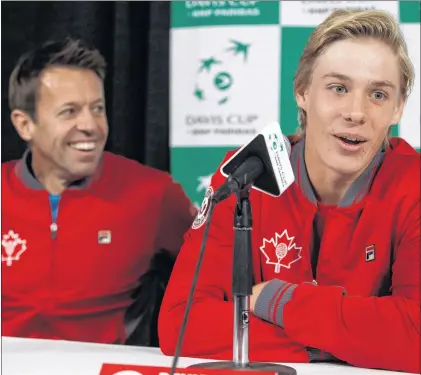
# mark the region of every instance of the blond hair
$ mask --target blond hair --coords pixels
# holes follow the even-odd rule
[[[408,54],[407,46],[405,40],[398,23],[394,17],[387,12],[379,10],[336,10],[320,24],[313,31],[301,56],[294,79],[294,93],[303,94],[310,82],[315,62],[318,57],[325,51],[328,46],[337,41],[346,39],[362,37],[371,37],[381,40],[391,47],[391,48],[396,55],[401,69],[401,94],[406,101],[412,89],[414,81],[414,69]],[[297,133],[301,136],[305,134],[306,122],[307,122],[306,113],[303,109],[298,108],[298,117],[299,127]],[[388,144],[388,138],[384,141]]]

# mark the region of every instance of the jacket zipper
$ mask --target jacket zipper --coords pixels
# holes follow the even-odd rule
[[[54,240],[56,239],[57,235],[57,233],[58,227],[56,222],[53,222],[50,226],[51,239]]]
[[[317,286],[318,284],[317,279],[316,281],[317,275],[317,265],[316,268],[313,273],[312,258],[312,251],[314,251],[314,222],[317,212],[315,211],[312,216],[311,222],[310,220],[309,223],[309,228],[310,238],[309,243],[310,241],[309,250],[309,264],[310,270],[312,277],[311,283]],[[320,247],[321,245],[321,240],[319,245]],[[320,255],[320,250],[319,253]]]
[[[51,202],[49,202],[50,210],[51,222],[50,226],[51,246],[52,253],[51,254],[51,261],[50,265],[51,267],[50,280],[51,284],[50,287],[51,297],[50,295],[51,300],[50,309],[52,313],[55,308],[56,300],[56,273],[57,275],[56,266],[56,256],[57,256],[56,252],[57,240],[58,226],[57,221],[58,223],[59,206],[61,202],[62,197],[61,196],[58,203],[57,201],[56,214],[55,219],[53,213],[53,207],[51,206]]]
[[[55,208],[56,213],[55,218],[53,212],[53,208],[51,204],[51,200],[49,205],[50,207],[50,214],[52,222],[51,221],[50,227],[50,231],[51,239],[56,241],[58,229],[58,223],[57,225],[58,219],[59,209],[62,203],[62,201],[63,197],[61,195],[57,202],[57,206]]]

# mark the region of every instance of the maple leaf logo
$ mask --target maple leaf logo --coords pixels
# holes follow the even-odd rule
[[[11,230],[7,234],[3,234],[1,242],[2,250],[1,261],[6,262],[7,266],[11,266],[13,261],[19,260],[22,253],[26,251],[27,247],[26,244],[26,240],[22,240],[17,233]]]
[[[270,240],[263,238],[263,243],[260,249],[266,258],[266,264],[271,264],[275,265],[275,273],[280,273],[280,268],[282,267],[290,269],[291,265],[300,259],[301,259],[301,253],[302,247],[297,247],[294,241],[294,237],[289,237],[287,230],[284,230],[280,236],[277,232]]]

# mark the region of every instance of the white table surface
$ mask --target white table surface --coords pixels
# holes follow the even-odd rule
[[[163,355],[158,348],[153,348],[97,344],[63,341],[13,338],[9,337],[2,337],[1,348],[1,374],[6,375],[98,375],[103,363],[114,363],[138,365],[171,366],[172,358]],[[402,375],[405,373],[356,368],[349,366],[330,364],[295,364],[283,363],[296,369],[298,375]],[[177,367],[181,368],[197,363],[206,362],[206,359],[180,358]]]

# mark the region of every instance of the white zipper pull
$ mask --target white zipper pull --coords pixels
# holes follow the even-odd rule
[[[50,226],[51,235],[52,239],[55,239],[57,235],[57,231],[58,227],[56,223],[52,223]]]
[[[318,285],[317,281],[316,281],[314,278],[312,282],[314,285]]]

